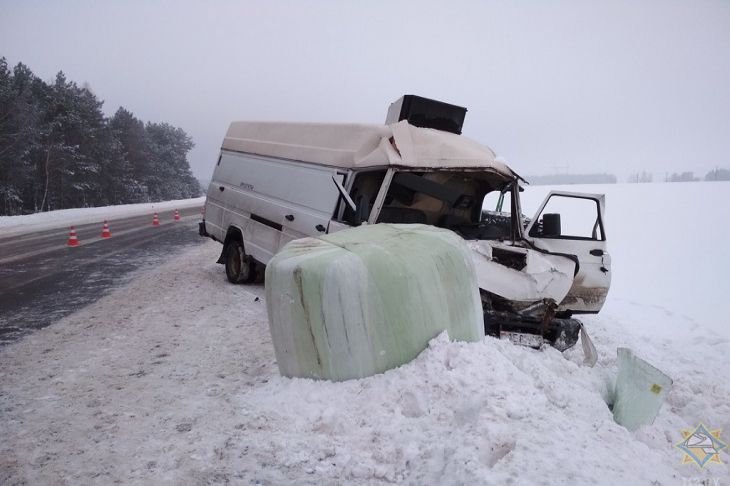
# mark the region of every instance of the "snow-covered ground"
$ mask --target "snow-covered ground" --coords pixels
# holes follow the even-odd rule
[[[42,212],[29,215],[17,216],[0,216],[0,235],[5,236],[68,226],[70,224],[94,223],[104,219],[108,219],[146,214],[156,211],[182,209],[203,205],[205,197],[198,198],[168,201],[153,203],[144,203],[88,208],[79,208]]]
[[[694,428],[699,422],[730,435],[730,384],[725,376],[730,363],[728,320],[717,299],[727,294],[730,267],[724,247],[730,184],[693,184],[586,186],[580,189],[608,193],[607,233],[613,260],[614,282],[604,312],[584,319],[600,355],[596,368],[583,367],[581,351],[531,350],[490,338],[478,343],[452,343],[440,335],[415,361],[381,375],[340,383],[280,378],[269,335],[262,285],[234,286],[227,283],[222,268],[214,263],[221,247],[210,240],[132,281],[98,302],[33,335],[0,349],[0,484],[108,484],[116,481],[126,484],[388,484],[696,484],[698,477],[730,483],[730,465],[710,464],[703,470],[682,462],[682,453],[673,446],[682,439],[680,430]],[[674,385],[654,424],[631,433],[614,422],[605,402],[616,373],[616,347],[627,346],[674,378]],[[526,206],[538,204],[542,187],[525,191]]]

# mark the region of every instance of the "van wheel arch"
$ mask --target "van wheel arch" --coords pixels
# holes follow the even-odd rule
[[[243,238],[241,229],[234,226],[228,228],[226,235],[222,244],[222,250],[220,255],[216,263],[221,264],[225,264],[226,253],[228,244],[232,241],[239,241],[243,247]]]
[[[225,238],[221,255],[216,263],[221,263],[225,265],[226,274],[228,279],[231,283],[250,283],[256,280],[257,276],[257,271],[256,262],[249,256],[245,252],[242,234],[239,228],[231,227],[228,231]]]

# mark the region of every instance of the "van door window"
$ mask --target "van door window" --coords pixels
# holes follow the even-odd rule
[[[559,195],[552,195],[543,208],[536,223],[532,227],[529,234],[531,237],[548,238],[594,240],[603,241],[605,238],[597,200],[588,198]]]
[[[487,193],[482,204],[482,213],[497,213],[510,214],[512,211],[512,198],[509,197],[509,193],[505,193],[498,191],[494,191]]]
[[[358,225],[364,221],[367,221],[378,193],[385,177],[386,170],[377,170],[375,171],[365,171],[355,173],[351,188],[349,194],[356,206],[354,211],[340,198],[338,210],[336,214],[341,215],[341,221],[351,225]]]
[[[497,189],[487,192],[482,201],[479,224],[471,227],[460,228],[460,233],[465,239],[498,240],[509,239],[512,235],[512,194],[510,190],[501,191]]]

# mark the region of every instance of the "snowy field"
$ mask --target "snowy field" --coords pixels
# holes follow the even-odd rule
[[[729,292],[730,257],[726,251],[730,205],[730,183],[585,186],[566,189],[607,193],[607,232],[614,280],[604,312],[583,318],[600,355],[596,368],[583,367],[581,351],[533,350],[490,338],[478,343],[450,343],[441,335],[413,362],[378,376],[340,383],[280,378],[274,361],[261,285],[228,285],[222,267],[214,263],[221,246],[210,240],[137,278],[92,305],[16,343],[0,348],[0,484],[391,484],[642,484],[646,485],[730,484],[730,465],[710,464],[703,470],[682,462],[682,453],[672,446],[682,439],[680,430],[694,428],[700,422],[730,438],[730,383],[725,376],[730,364],[729,321],[723,305]],[[616,347],[627,346],[675,379],[673,387],[654,424],[632,433],[615,423],[605,403],[616,374]],[[547,189],[539,186],[524,192],[525,209],[535,209]]]

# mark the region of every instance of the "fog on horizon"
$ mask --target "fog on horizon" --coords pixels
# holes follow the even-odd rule
[[[188,157],[198,178],[209,179],[226,128],[232,120],[267,120],[383,123],[389,103],[404,94],[417,94],[468,107],[463,134],[493,148],[521,174],[610,172],[624,180],[631,173],[646,171],[661,174],[692,170],[699,178],[715,167],[730,167],[730,1],[518,2],[390,2],[344,3],[332,1],[292,2],[175,2],[5,1],[0,1],[0,53],[12,67],[22,61],[44,80],[51,80],[60,69],[77,84],[88,83],[110,116],[122,105],[144,121],[166,122],[182,127],[197,144]]]

